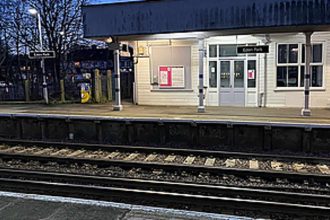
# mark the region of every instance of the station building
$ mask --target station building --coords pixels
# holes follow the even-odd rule
[[[330,107],[330,0],[257,0],[245,1],[185,0],[169,1],[163,0],[108,4],[104,5],[89,5],[84,7],[85,37],[106,41],[110,36],[113,41],[126,42],[134,46],[135,62],[134,103],[142,105],[198,105],[200,110],[207,106],[273,107],[298,107],[304,109],[311,107]],[[246,46],[251,47],[267,46],[268,52],[241,53],[237,48]],[[305,67],[310,65],[309,72]],[[307,81],[310,86],[305,87]]]

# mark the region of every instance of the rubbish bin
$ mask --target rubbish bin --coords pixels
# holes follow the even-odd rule
[[[80,83],[80,87],[81,99],[81,103],[85,103],[89,102],[89,101],[91,98],[91,85],[90,83],[82,82],[84,83]]]

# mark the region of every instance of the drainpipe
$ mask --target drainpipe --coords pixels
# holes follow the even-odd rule
[[[266,52],[264,55],[264,90],[263,94],[264,100],[263,106],[266,107],[267,105],[267,67],[268,63],[267,65],[268,56]]]
[[[205,112],[204,97],[204,62],[205,52],[204,43],[204,39],[199,39],[199,88],[199,98],[198,113],[203,113]]]
[[[268,61],[268,55],[266,52],[264,55],[264,89],[263,94],[264,100],[263,107],[267,107],[267,79],[268,81],[267,77],[268,73],[267,75]],[[265,39],[264,43],[265,45],[269,45],[271,42],[270,36],[267,34],[266,36],[265,34]]]
[[[310,75],[311,77],[310,70],[310,66],[312,50],[311,43],[311,37],[313,33],[314,32],[305,32],[306,41],[305,46],[306,50],[305,51],[305,67],[304,86],[304,107],[301,112],[301,115],[304,116],[310,116],[311,114],[309,99],[310,99]]]
[[[115,86],[115,105],[113,105],[113,110],[116,111],[121,111],[123,107],[122,108],[121,102],[120,85],[120,47],[121,47],[120,43],[118,43],[118,47],[114,50],[114,68]]]

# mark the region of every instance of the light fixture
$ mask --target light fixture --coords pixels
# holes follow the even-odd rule
[[[38,12],[35,8],[32,8],[28,9],[28,12],[32,15],[37,15],[38,13]]]
[[[63,31],[59,32],[60,35],[64,36],[65,32]]]
[[[105,40],[107,44],[108,43],[109,44],[113,42],[113,38],[111,37],[110,37]]]

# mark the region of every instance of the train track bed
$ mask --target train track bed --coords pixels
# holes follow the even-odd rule
[[[55,143],[45,143],[28,141],[24,142],[20,142],[4,140],[4,144],[0,145],[0,154],[4,154],[8,153],[25,155],[66,157],[71,158],[99,159],[103,160],[147,162],[154,163],[152,162],[171,164],[183,164],[197,166],[219,167],[245,169],[277,171],[282,171],[296,173],[305,173],[330,175],[330,158],[287,156],[260,154],[229,152],[205,151],[170,149],[162,149],[142,147],[133,147],[83,144]]]

